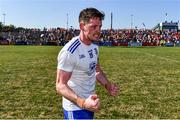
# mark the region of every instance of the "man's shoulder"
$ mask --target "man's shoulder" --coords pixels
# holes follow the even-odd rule
[[[79,37],[75,37],[71,39],[63,48],[63,50],[68,52],[72,54],[76,51],[81,44]]]

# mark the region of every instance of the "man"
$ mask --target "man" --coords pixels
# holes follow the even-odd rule
[[[98,60],[99,51],[98,50],[98,46],[92,43],[98,41],[100,37],[100,32],[102,24],[102,20],[104,19],[104,14],[96,9],[94,8],[86,8],[80,12],[79,19],[80,32],[79,36],[75,37],[64,46],[60,52],[58,56],[57,78],[56,83],[56,88],[57,92],[63,96],[63,103],[64,119],[93,119],[94,113],[98,111],[100,107],[100,101],[98,97],[95,93],[95,89],[96,79],[103,85],[112,96],[116,96],[118,93],[118,88],[114,83],[110,83],[101,69]]]

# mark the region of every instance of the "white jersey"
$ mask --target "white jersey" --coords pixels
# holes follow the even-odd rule
[[[75,37],[64,46],[60,52],[58,56],[58,64],[57,68],[68,72],[72,72],[72,74],[70,80],[68,81],[68,85],[79,97],[87,99],[91,94],[95,93],[95,89],[96,79],[95,75],[96,69],[96,65],[98,62],[98,55],[99,53],[98,46],[92,43],[91,45],[85,45],[80,39],[78,35],[77,37]],[[80,110],[81,108],[79,107],[74,103],[63,97],[63,108],[66,110]]]

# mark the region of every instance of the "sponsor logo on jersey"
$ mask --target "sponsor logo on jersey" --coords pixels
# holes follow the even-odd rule
[[[94,73],[95,73],[96,64],[95,60],[93,63],[92,61],[89,65],[89,71],[86,73],[90,76]]]

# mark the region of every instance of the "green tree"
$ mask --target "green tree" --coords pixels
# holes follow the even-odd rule
[[[2,36],[2,31],[3,25],[1,21],[0,24],[0,40],[3,39]]]
[[[14,30],[17,32],[24,31],[26,29],[22,27],[18,27]]]
[[[5,32],[13,32],[15,30],[15,26],[11,24],[12,25],[9,25],[3,26],[2,31]]]
[[[1,21],[0,24],[0,33],[2,31],[3,25]]]

